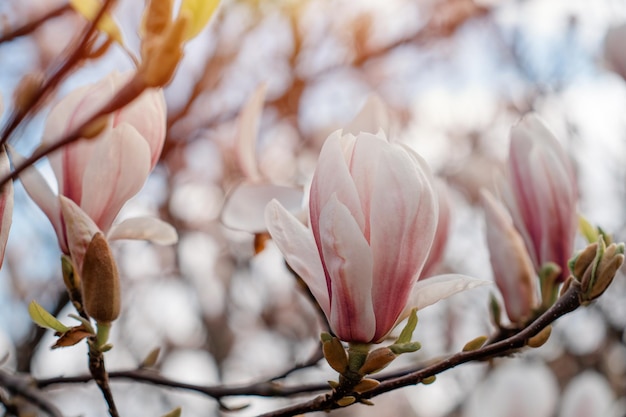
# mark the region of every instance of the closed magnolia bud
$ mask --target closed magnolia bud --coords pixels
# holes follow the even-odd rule
[[[383,369],[391,363],[397,356],[391,349],[386,347],[376,349],[369,353],[363,365],[359,370],[359,374],[364,375],[371,374],[379,371]]]
[[[97,232],[93,237],[89,244],[84,258],[81,277],[82,281],[83,301],[84,307],[88,315],[94,319],[100,324],[108,324],[115,320],[119,316],[120,310],[120,293],[119,276],[116,264],[108,244],[104,236],[101,232]]]
[[[588,268],[595,259],[598,245],[598,243],[594,242],[578,253],[574,258],[570,260],[569,264],[570,270],[574,276],[580,280]]]
[[[582,270],[582,266],[587,266],[582,276],[574,274],[574,278],[579,282],[581,291],[581,299],[584,303],[589,302],[597,298],[603,293],[613,280],[617,271],[621,266],[624,260],[624,254],[625,248],[623,243],[618,244],[612,243],[607,247],[602,236],[600,236],[599,241],[587,247],[573,262],[574,266],[571,270]],[[577,261],[588,251],[592,252],[595,248],[595,253],[593,259],[585,264],[578,268],[576,268]]]

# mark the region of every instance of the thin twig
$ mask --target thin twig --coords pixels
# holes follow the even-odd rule
[[[22,397],[30,402],[52,417],[63,417],[63,413],[37,389],[32,386],[30,377],[12,375],[0,369],[0,386],[5,388],[9,392],[15,395]]]
[[[89,342],[89,370],[94,380],[102,393],[109,408],[109,413],[111,417],[120,417],[109,385],[109,376],[106,370],[105,365],[103,352],[99,348],[95,347],[95,340]]]
[[[69,4],[63,4],[54,9],[51,10],[42,16],[19,27],[1,36],[0,37],[0,43],[7,42],[19,37],[27,35],[34,31],[40,26],[47,21],[51,19],[59,16],[72,9]]]
[[[23,108],[16,108],[9,116],[8,120],[0,134],[0,145],[6,144],[11,135],[28,115],[38,109],[46,98],[65,78],[73,67],[83,60],[83,52],[93,40],[92,37],[96,32],[97,24],[110,8],[112,7],[116,0],[106,0],[96,16],[90,24],[85,28],[81,37],[75,48],[62,61],[59,68],[33,93],[30,105]]]
[[[124,379],[166,387],[182,389],[198,392],[213,398],[218,399],[231,396],[240,396],[245,395],[249,396],[272,397],[287,397],[323,391],[329,389],[328,384],[312,384],[289,387],[273,381],[266,381],[262,382],[236,386],[207,386],[184,383],[164,377],[153,371],[140,369],[136,370],[109,372],[109,380]],[[45,388],[50,386],[62,384],[83,383],[89,382],[93,380],[92,375],[83,375],[74,377],[58,377],[46,379],[39,379],[34,382],[38,388]]]

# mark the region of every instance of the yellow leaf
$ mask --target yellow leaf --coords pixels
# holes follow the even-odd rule
[[[70,328],[64,325],[41,306],[37,302],[33,300],[28,307],[28,311],[31,318],[35,323],[41,327],[48,328],[52,329],[58,332],[63,333],[67,332]]]
[[[203,28],[207,25],[219,4],[219,0],[183,0],[180,7],[179,15],[187,14],[191,17],[191,22],[185,35],[185,40],[189,40],[198,35]]]
[[[70,5],[80,14],[84,16],[87,20],[92,21],[94,20],[103,4],[98,0],[70,0]],[[106,34],[118,44],[123,45],[122,35],[120,29],[111,17],[109,13],[106,13],[100,20],[98,24],[98,29]]]

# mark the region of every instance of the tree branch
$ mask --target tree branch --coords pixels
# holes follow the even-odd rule
[[[9,392],[15,395],[22,397],[42,410],[52,417],[63,417],[63,415],[59,409],[51,402],[37,389],[36,389],[31,385],[32,381],[29,377],[12,375],[0,369],[0,386],[4,387]]]

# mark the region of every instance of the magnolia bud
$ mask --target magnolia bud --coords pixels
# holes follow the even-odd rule
[[[613,280],[617,271],[624,261],[624,254],[625,248],[623,243],[618,244],[612,243],[607,247],[601,235],[598,242],[590,245],[585,249],[570,263],[574,278],[580,284],[581,294],[581,301],[584,303],[590,302],[600,296],[608,287]],[[591,260],[591,254],[595,250],[593,258]]]
[[[89,244],[84,258],[81,277],[82,281],[83,301],[84,307],[88,315],[94,319],[100,324],[109,324],[119,316],[120,308],[120,293],[119,276],[115,262],[108,244],[105,237],[101,232],[97,232],[93,237]]]
[[[386,347],[382,347],[374,350],[369,353],[364,363],[359,370],[359,374],[364,375],[371,374],[379,371],[383,369],[391,363],[397,356],[390,348]]]

